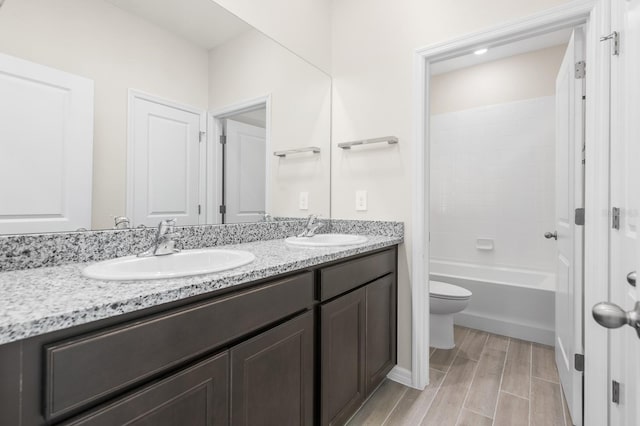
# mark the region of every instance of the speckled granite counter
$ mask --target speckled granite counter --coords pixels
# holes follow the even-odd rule
[[[82,277],[81,271],[89,262],[42,268],[0,272],[0,344],[6,343],[158,305],[305,268],[390,246],[404,242],[401,236],[370,236],[366,243],[354,246],[326,248],[299,248],[289,246],[281,239],[222,246],[217,247],[247,250],[255,254],[256,260],[249,265],[218,273],[175,279],[122,282],[95,280]]]

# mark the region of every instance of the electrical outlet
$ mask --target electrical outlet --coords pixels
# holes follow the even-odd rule
[[[355,210],[358,211],[367,211],[367,191],[365,190],[357,190],[356,192],[355,205]]]
[[[306,192],[300,192],[299,195],[299,209],[302,210],[308,210],[308,203],[309,193],[305,191]]]

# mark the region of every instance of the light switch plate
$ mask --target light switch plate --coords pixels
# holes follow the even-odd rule
[[[355,203],[355,207],[356,211],[367,211],[367,191],[365,190],[357,190],[356,193]]]
[[[306,192],[300,192],[299,195],[299,209],[302,210],[308,210],[308,203],[309,193],[305,191]]]

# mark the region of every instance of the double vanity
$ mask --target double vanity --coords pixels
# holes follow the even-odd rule
[[[166,256],[128,257],[94,263],[79,255],[76,263],[64,262],[52,267],[9,270],[0,273],[0,296],[5,304],[0,314],[0,425],[104,425],[127,424],[172,425],[344,425],[396,364],[397,245],[403,240],[401,223],[338,221],[322,235],[285,239],[292,234],[285,224],[235,225],[244,231],[230,238],[231,229],[210,227],[220,245],[200,247],[201,241],[183,243],[187,250]],[[211,239],[206,230],[183,228],[182,233]],[[226,264],[227,270],[203,271],[202,266]],[[104,279],[88,278],[99,271]],[[147,275],[159,272],[169,274],[163,277]],[[114,231],[97,239],[113,238]]]

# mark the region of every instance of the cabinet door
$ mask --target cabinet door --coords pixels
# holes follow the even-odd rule
[[[321,425],[343,425],[365,400],[365,323],[366,319],[365,298],[365,287],[353,292],[349,293],[321,306],[321,368],[322,392],[321,401]]]
[[[314,395],[314,329],[313,312],[310,311],[261,334],[231,349],[231,426],[256,426],[265,425],[292,426],[313,424]]]
[[[150,426],[228,426],[229,354],[225,352],[144,388],[112,403],[68,422],[64,425],[103,426],[121,425]]]
[[[390,274],[373,282],[365,287],[366,293],[366,362],[366,393],[367,397],[379,385],[396,363],[396,295],[395,274]]]

